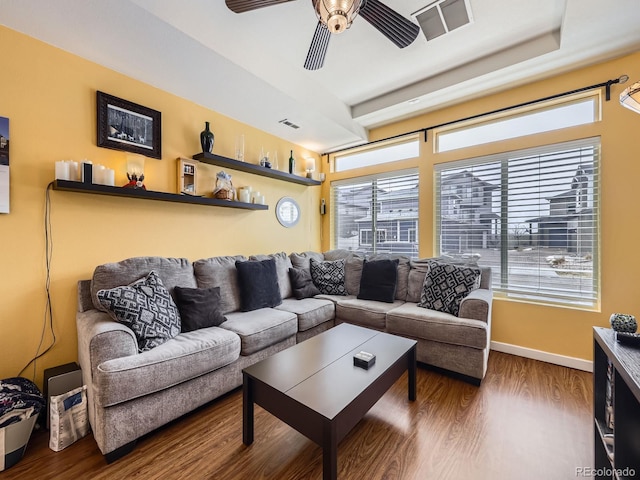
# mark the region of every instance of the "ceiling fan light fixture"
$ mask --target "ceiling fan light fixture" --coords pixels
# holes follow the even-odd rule
[[[640,113],[640,82],[637,82],[632,85],[623,91],[620,95],[620,103],[625,107],[637,113]]]
[[[320,22],[324,24],[331,33],[338,34],[350,27],[360,8],[363,0],[314,0],[314,7]]]

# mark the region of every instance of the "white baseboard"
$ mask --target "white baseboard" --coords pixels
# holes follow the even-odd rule
[[[514,345],[506,343],[491,341],[491,349],[499,352],[511,354],[523,357],[541,361],[567,367],[589,372],[593,372],[593,362],[578,358],[555,354],[547,352]]]

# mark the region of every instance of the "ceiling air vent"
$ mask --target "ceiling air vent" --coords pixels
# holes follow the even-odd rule
[[[285,125],[294,129],[299,129],[300,127],[301,126],[297,125],[285,118],[285,119],[278,121],[282,124]]]
[[[441,0],[424,7],[413,14],[420,25],[422,31],[427,40],[432,40],[444,34],[452,31],[471,22],[473,20],[467,0]]]

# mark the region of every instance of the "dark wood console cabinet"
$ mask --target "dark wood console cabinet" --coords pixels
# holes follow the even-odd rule
[[[640,474],[640,348],[617,343],[614,330],[594,326],[593,386],[594,390],[594,471],[588,476],[600,479],[617,479],[638,478]],[[613,413],[613,430],[607,427],[607,392],[609,375],[613,379],[611,408]]]

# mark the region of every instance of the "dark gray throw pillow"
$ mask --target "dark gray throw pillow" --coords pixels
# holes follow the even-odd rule
[[[395,298],[397,286],[399,259],[383,259],[385,260],[364,261],[359,293],[356,298],[366,300],[374,300],[389,303],[393,303]]]
[[[322,294],[333,295],[341,295],[346,296],[347,294],[345,283],[345,259],[341,259],[332,261],[318,261],[311,257],[310,262],[310,268],[313,282]]]
[[[181,332],[187,332],[192,331],[207,327],[218,326],[227,320],[221,309],[220,287],[204,288],[189,288],[175,286],[174,293],[181,318]]]
[[[236,261],[235,265],[238,273],[238,282],[240,290],[241,302],[241,310],[246,312],[262,308],[274,307],[280,305],[282,301],[278,282],[276,266],[274,257],[267,260],[257,261]]]
[[[178,309],[168,291],[164,286],[155,271],[151,271],[147,276],[136,281],[129,285],[116,287],[111,289],[102,289],[97,292],[97,298],[113,319],[129,327],[135,334],[140,351],[147,351],[163,343],[179,334],[181,327],[181,321]]]
[[[292,286],[292,290],[294,295],[298,300],[311,297],[320,294],[320,292],[313,282],[311,275],[310,269],[302,268],[289,268],[289,275]]]

